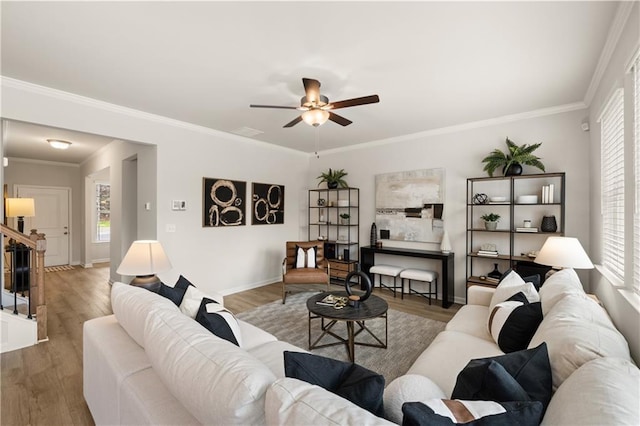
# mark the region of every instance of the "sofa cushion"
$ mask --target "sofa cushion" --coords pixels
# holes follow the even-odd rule
[[[204,296],[196,315],[195,320],[215,335],[232,343],[237,346],[241,346],[242,338],[237,320],[233,314],[215,301]]]
[[[562,269],[549,277],[540,289],[540,299],[542,306],[543,315],[546,315],[553,307],[557,302],[567,295],[572,294],[585,294],[583,287],[574,269]]]
[[[182,302],[185,293],[188,287],[192,284],[184,277],[180,275],[179,279],[173,287],[167,285],[162,282],[159,292],[160,295],[167,298],[173,302],[176,306],[180,306]]]
[[[532,303],[540,301],[538,293],[532,283],[524,281],[515,271],[511,271],[507,276],[503,278],[496,288],[491,300],[489,307],[489,311],[492,311],[496,304],[506,301],[511,297],[520,292],[524,294],[528,301]]]
[[[403,416],[402,407],[405,402],[419,401],[433,399],[444,399],[447,397],[440,388],[428,378],[424,376],[413,374],[406,374],[395,379],[385,388],[383,397],[384,403],[384,415],[387,420],[397,424],[401,424]]]
[[[542,422],[543,425],[636,425],[640,424],[640,370],[628,360],[611,357],[604,357],[590,361],[579,368],[560,385],[549,405]]]
[[[504,302],[497,304],[489,316],[488,326],[491,335],[502,351],[506,353],[526,349],[531,339],[543,318],[540,302],[529,303],[523,293],[518,293]]]
[[[437,399],[421,402],[413,402],[405,403],[403,407],[404,416],[402,426],[422,426],[471,425],[477,426],[492,425],[506,425],[535,426],[539,425],[542,414],[542,406],[538,401],[518,402],[507,402],[499,403],[491,401],[480,401],[444,400]]]
[[[241,348],[248,350],[255,347],[262,345],[269,342],[277,341],[277,338],[271,334],[251,324],[241,320],[238,320],[238,323],[242,337]]]
[[[584,295],[574,294],[567,295],[557,302],[544,318],[530,342],[529,347],[535,347],[543,342],[547,343],[552,371],[554,391],[579,367],[592,359],[608,356],[630,359],[628,344],[624,338],[611,322],[605,310],[594,301]]]
[[[419,356],[407,372],[407,374],[419,374],[430,378],[446,395],[450,396],[456,382],[456,376],[472,359],[483,357],[491,357],[503,354],[493,340],[489,341],[463,333],[452,331],[444,331],[439,333],[430,345]]]
[[[541,402],[546,408],[552,395],[552,386],[551,369],[546,345],[542,343],[539,347],[490,358],[472,360],[458,375],[455,387],[451,395],[452,399],[477,400],[491,400],[500,402],[533,400]]]
[[[309,425],[320,426],[353,425],[365,426],[376,425],[393,425],[383,418],[377,417],[347,400],[332,393],[320,387],[292,378],[282,378],[273,383],[267,392],[266,397],[265,412],[267,425]]]
[[[148,317],[145,329],[145,350],[153,367],[174,397],[179,400],[198,421],[204,424],[264,424],[264,399],[267,388],[277,379],[269,368],[243,350],[225,340],[216,337],[194,321],[178,312],[159,311]]]
[[[119,282],[114,282],[111,291],[111,301],[112,309],[120,325],[140,346],[144,347],[144,332],[145,320],[150,312],[157,309],[165,309],[177,311],[177,307],[169,300],[143,288],[129,285]]]
[[[284,355],[284,363],[285,375],[317,385],[342,397],[365,409],[375,415],[381,416],[383,412],[384,377],[359,365],[352,363],[306,353],[292,352],[286,351]]]
[[[247,349],[247,352],[256,358],[268,367],[274,374],[276,378],[280,378],[285,377],[284,354],[286,351],[293,352],[308,352],[291,344],[286,342],[276,340],[257,346]]]
[[[478,305],[463,305],[447,324],[444,330],[459,332],[469,334],[488,341],[493,342],[493,338],[488,332],[486,324],[489,313],[488,302],[486,306]],[[481,286],[472,286],[476,288]]]

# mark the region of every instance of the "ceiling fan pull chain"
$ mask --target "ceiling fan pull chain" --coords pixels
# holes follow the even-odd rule
[[[318,155],[319,145],[319,137],[320,129],[319,125],[316,129],[315,154],[317,159],[319,159],[319,153]]]

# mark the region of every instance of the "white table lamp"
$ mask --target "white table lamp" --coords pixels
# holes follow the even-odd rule
[[[593,264],[577,238],[569,237],[548,237],[534,261],[536,263],[559,268],[590,269],[595,268]]]
[[[23,234],[24,228],[24,217],[31,217],[35,216],[35,203],[33,198],[7,198],[5,207],[6,209],[6,217],[17,217],[18,223],[18,231]]]
[[[172,266],[162,246],[159,241],[151,240],[137,240],[132,243],[116,272],[121,275],[136,276],[129,284],[142,287],[155,292],[159,291],[161,280],[154,274],[165,271],[170,270]]]

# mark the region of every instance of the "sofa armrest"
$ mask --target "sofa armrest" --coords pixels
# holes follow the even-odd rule
[[[467,304],[474,305],[489,306],[492,297],[495,291],[495,288],[477,285],[473,285],[467,288]]]

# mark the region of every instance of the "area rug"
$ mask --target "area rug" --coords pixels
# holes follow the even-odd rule
[[[389,309],[388,314],[388,344],[386,349],[355,345],[355,362],[384,376],[387,384],[397,377],[404,374],[422,352],[432,341],[438,333],[444,330],[445,323]],[[279,300],[236,315],[237,317],[274,335],[280,340],[290,343],[308,351],[308,312],[305,301],[315,293],[306,292],[288,296],[284,306]],[[331,347],[314,349],[311,353],[336,359],[348,361],[348,355],[345,345],[337,345]],[[384,341],[384,318],[366,320],[366,326]],[[321,334],[319,318],[311,322],[312,341],[316,340]],[[346,326],[343,322],[335,325],[333,331],[346,338]],[[373,343],[376,341],[363,331],[355,340]],[[330,343],[336,340],[327,334],[318,344]]]
[[[73,266],[69,265],[62,265],[58,266],[44,267],[45,272],[57,272],[73,270],[75,269]]]

